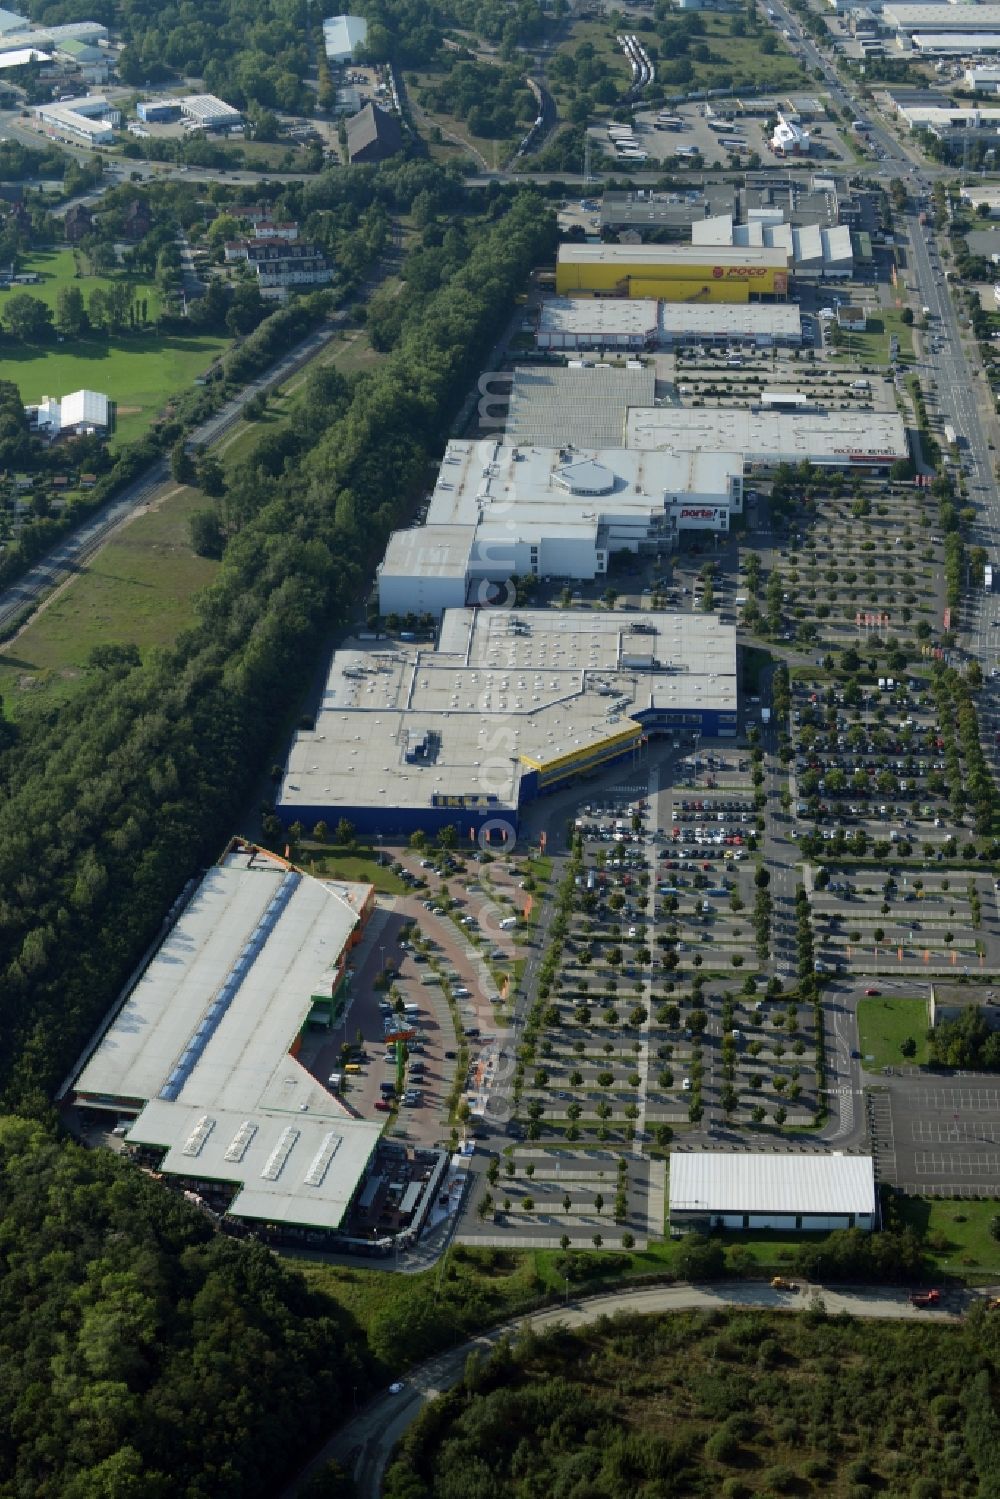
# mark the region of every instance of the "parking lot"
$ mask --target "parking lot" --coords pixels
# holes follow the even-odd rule
[[[994,1197],[1000,1195],[1000,1085],[993,1074],[969,1074],[890,1077],[870,1094],[869,1112],[880,1177],[910,1194],[953,1197]]]

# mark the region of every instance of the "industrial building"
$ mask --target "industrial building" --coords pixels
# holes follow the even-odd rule
[[[1000,4],[903,3],[899,4],[884,4],[882,11],[882,20],[886,29],[896,33],[898,37],[907,38],[918,32],[927,35],[935,33],[979,33],[1000,32]]]
[[[967,88],[975,92],[995,93],[1000,91],[1000,66],[985,66],[966,69],[964,76],[964,81]]]
[[[684,192],[657,192],[650,188],[627,192],[605,191],[601,204],[601,227],[613,230],[634,230],[677,239],[689,240],[691,223],[707,214],[731,211],[734,199],[734,190],[730,185],[709,183],[701,189],[691,189]]]
[[[181,101],[173,99],[161,99],[158,100],[139,101],[136,106],[136,113],[139,120],[145,123],[168,123],[181,117]]]
[[[854,260],[851,230],[846,226],[821,227],[817,224],[795,226],[786,222],[783,210],[779,208],[750,209],[747,223],[737,224],[729,213],[700,221],[692,226],[692,244],[706,250],[734,246],[755,248],[763,246],[784,252],[795,276],[848,278],[853,274]]]
[[[990,132],[995,137],[1000,127],[1000,108],[977,108],[973,107],[908,105],[898,104],[896,112],[912,131],[925,130],[941,139],[959,135],[971,135],[981,132]]]
[[[720,452],[716,443],[702,452],[658,453],[644,458],[638,451],[516,446],[501,442],[453,440],[448,444],[423,526],[392,533],[378,572],[380,614],[439,615],[447,608],[492,601],[497,586],[518,575],[589,581],[605,575],[613,552],[675,547],[679,531],[695,528],[728,531],[730,514],[743,511],[743,460],[740,452]]]
[[[896,412],[849,411],[800,408],[789,411],[762,407],[663,407],[629,410],[625,444],[631,449],[663,449],[675,452],[720,449],[744,454],[747,472],[768,471],[783,463],[794,465],[806,462],[815,466],[847,469],[886,470],[898,461],[907,461],[910,455],[904,423]]]
[[[915,32],[908,38],[913,52],[930,57],[956,57],[964,59],[974,55],[990,55],[1000,52],[1000,28],[986,32]]]
[[[851,1229],[871,1231],[877,1226],[877,1205],[873,1157],[826,1153],[804,1154],[710,1151],[675,1151],[670,1158],[669,1217],[671,1227],[703,1232],[717,1229],[822,1232]]]
[[[736,633],[714,615],[476,608],[446,611],[436,645],[384,640],[335,652],[314,728],[296,734],[277,796],[277,812],[286,823],[347,818],[362,834],[405,835],[454,825],[462,836],[500,844],[516,836],[521,806],[602,766],[641,759],[648,735],[684,730],[729,737],[737,733]]]
[[[369,103],[346,123],[348,156],[351,164],[378,162],[387,159],[401,150],[403,146],[402,130],[397,116],[375,104]]]
[[[128,1145],[164,1153],[157,1169],[195,1191],[234,1188],[227,1215],[261,1224],[337,1229],[363,1181],[382,1126],[357,1118],[296,1059],[309,1026],[326,1030],[338,1023],[344,1000],[347,957],[374,905],[372,887],[316,880],[251,846],[238,843],[202,879],[81,1069],[72,1092],[75,1105],[128,1123]]]
[[[675,301],[744,302],[768,297],[783,298],[787,295],[789,255],[784,249],[759,247],[704,247],[700,245],[605,245],[564,243],[559,246],[556,274],[556,292],[561,295],[584,293]]]
[[[339,66],[351,61],[356,47],[366,43],[368,27],[365,18],[351,15],[341,15],[325,19],[323,23],[324,47],[328,61]]]
[[[35,26],[25,21],[23,29],[5,31],[2,35],[2,44],[5,51],[32,47],[52,50],[68,40],[75,39],[96,45],[100,42],[106,43],[108,39],[108,30],[103,24],[95,22],[78,22],[47,26]]]
[[[31,24],[27,17],[4,9],[0,9],[0,38],[8,33],[15,32],[28,28]]]
[[[219,98],[208,93],[181,97],[177,102],[183,115],[188,123],[188,128],[210,131],[231,130],[243,126],[243,116],[240,111]]]
[[[97,95],[91,95],[65,100],[60,103],[35,106],[34,114],[49,130],[57,135],[64,133],[78,137],[95,146],[110,144],[114,138],[114,127],[120,123],[120,111],[112,107],[104,97]]]
[[[631,406],[653,406],[655,398],[655,370],[652,364],[630,359],[623,368],[603,363],[586,365],[581,361],[566,368],[515,367],[506,414],[506,441],[517,446],[557,447],[570,444],[580,448],[622,448],[627,414]]]
[[[714,303],[658,302],[642,299],[576,297],[548,299],[540,305],[535,337],[539,349],[570,351],[605,349],[633,352],[663,347],[748,344],[758,347],[800,346],[802,340],[801,317],[798,306],[791,303]]]

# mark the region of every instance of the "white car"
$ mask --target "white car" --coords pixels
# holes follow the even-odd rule
[[[403,1382],[395,1381],[388,1388],[388,1394],[395,1396],[403,1392],[405,1387]]]
[[[690,1091],[691,1085],[690,1078],[686,1077],[682,1079],[682,1091]]]

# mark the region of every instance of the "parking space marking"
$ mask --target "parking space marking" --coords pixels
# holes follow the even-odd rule
[[[921,1175],[942,1175],[947,1173],[956,1178],[968,1178],[995,1177],[1000,1175],[1000,1152],[981,1155],[971,1155],[958,1152],[929,1152],[917,1151],[914,1156],[914,1168]]]
[[[1000,1114],[1000,1089],[986,1087],[945,1089],[946,1088],[916,1090],[907,1098],[926,1109],[956,1112],[964,1110]]]
[[[970,1125],[959,1122],[947,1122],[925,1119],[911,1121],[911,1137],[916,1143],[939,1144],[984,1143],[995,1144],[1000,1143],[1000,1126],[990,1123]]]

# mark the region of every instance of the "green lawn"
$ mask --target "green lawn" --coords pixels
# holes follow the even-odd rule
[[[897,1066],[904,1062],[916,1065],[926,1064],[928,1057],[926,1035],[928,1024],[926,1000],[893,997],[861,999],[858,1004],[858,1020],[862,1057],[874,1059],[868,1064],[872,1069],[888,1066]],[[904,1058],[901,1049],[902,1042],[909,1037],[916,1041],[916,1054],[910,1058]]]
[[[83,670],[92,647],[99,644],[132,642],[143,649],[172,643],[180,631],[193,623],[191,597],[213,579],[218,564],[195,555],[188,542],[188,515],[206,503],[198,491],[179,489],[154,510],[134,520],[47,606],[18,638],[0,650],[0,695],[13,717],[26,705],[61,700],[71,695],[87,679]]]
[[[377,864],[373,850],[362,848],[347,850],[335,847],[327,849],[311,844],[301,854],[300,861],[303,867],[318,877],[371,883],[380,892],[395,894],[406,893],[407,887],[389,867]]]
[[[119,446],[141,436],[171,396],[187,389],[229,346],[229,338],[203,334],[160,336],[154,329],[128,336],[89,336],[78,340],[29,345],[4,342],[4,375],[18,384],[23,401],[36,402],[46,395],[61,396],[80,387],[102,390],[118,403],[118,425],[113,444]],[[6,300],[17,292],[26,292],[54,307],[61,287],[76,283],[86,299],[93,289],[110,285],[109,278],[75,274],[84,259],[68,248],[36,251],[22,259],[21,270],[43,276],[41,284],[0,293],[0,315]],[[136,299],[147,298],[149,318],[159,315],[159,300],[154,288],[139,279],[132,283]]]
[[[902,321],[901,313],[897,311],[883,311],[869,318],[865,333],[845,333],[838,357],[845,357],[853,363],[886,365],[889,360],[889,335],[895,335],[899,341],[900,357],[903,362],[912,362],[913,352],[912,328]]]
[[[991,1224],[1000,1216],[1000,1205],[995,1201],[980,1201],[922,1198],[899,1198],[894,1200],[894,1209],[903,1225],[911,1227],[921,1235],[927,1255],[942,1271],[955,1276],[1000,1277],[1000,1244],[991,1232]]]

